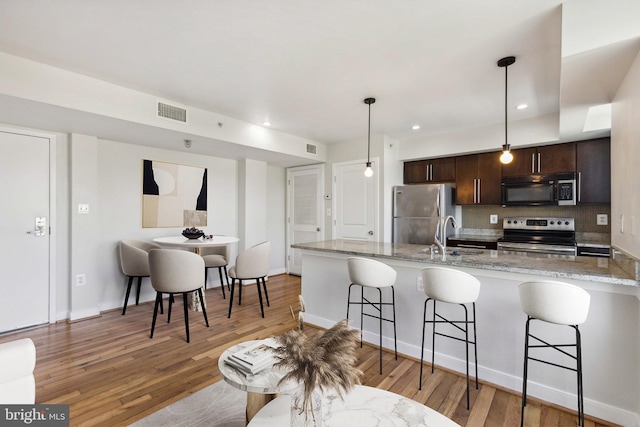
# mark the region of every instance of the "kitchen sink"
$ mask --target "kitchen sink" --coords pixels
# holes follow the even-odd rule
[[[451,256],[472,255],[478,255],[484,253],[484,251],[476,249],[458,248],[450,248],[446,250],[446,254]],[[422,252],[429,254],[431,253],[431,247],[427,247],[423,249],[422,248]],[[440,254],[439,250],[436,247],[434,254]]]

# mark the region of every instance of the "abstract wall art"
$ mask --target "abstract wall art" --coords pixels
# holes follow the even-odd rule
[[[142,227],[147,228],[207,226],[207,168],[195,167],[150,160],[143,160]]]

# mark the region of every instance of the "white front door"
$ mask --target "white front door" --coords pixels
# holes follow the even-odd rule
[[[323,209],[324,165],[313,165],[309,166],[292,168],[287,170],[288,195],[287,203],[287,267],[289,274],[301,275],[301,254],[299,249],[290,248],[292,244],[314,242],[322,239]]]
[[[50,264],[50,159],[50,138],[3,130],[0,133],[0,197],[3,206],[0,210],[0,287],[2,294],[0,301],[0,332],[48,323],[50,318]]]
[[[377,161],[372,159],[374,175],[368,178],[364,176],[365,162],[350,162],[333,164],[333,192],[334,196],[333,203],[334,216],[333,239],[349,239],[375,241],[382,240],[382,236],[377,236],[378,224],[378,189],[379,173]]]

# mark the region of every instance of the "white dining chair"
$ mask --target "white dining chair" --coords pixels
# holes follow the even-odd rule
[[[267,241],[258,244],[242,252],[237,256],[235,265],[229,269],[229,275],[232,279],[231,286],[228,318],[230,318],[232,310],[235,285],[237,280],[239,285],[238,294],[238,305],[241,305],[242,289],[242,284],[243,280],[255,280],[256,282],[262,318],[264,318],[264,309],[260,284],[262,284],[265,295],[267,306],[270,306],[268,296],[265,278],[269,272],[270,251],[271,243]]]
[[[146,277],[150,277],[149,266],[149,251],[153,249],[157,249],[161,247],[155,243],[135,240],[122,240],[119,244],[119,252],[121,268],[124,275],[128,277],[128,282],[123,307],[122,316],[126,313],[128,302],[134,277],[137,279],[136,306],[139,301],[142,278]]]
[[[187,298],[191,292],[198,291],[201,307],[207,328],[209,324],[202,291],[204,284],[204,261],[200,255],[186,251],[174,249],[155,249],[150,251],[149,258],[151,281],[152,285],[156,291],[156,298],[150,335],[153,339],[158,309],[162,304],[163,294],[169,294],[169,303],[167,324],[170,322],[173,295],[182,293],[186,334],[186,341],[190,342]]]

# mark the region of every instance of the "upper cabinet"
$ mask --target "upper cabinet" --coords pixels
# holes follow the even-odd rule
[[[571,172],[576,172],[576,143],[565,143],[559,144],[512,150],[514,158],[510,164],[502,165],[502,176],[516,176],[536,174],[547,174]]]
[[[611,174],[610,151],[610,138],[602,138],[591,140],[583,141],[576,144],[577,200],[578,203],[610,203],[611,197]]]
[[[492,152],[488,153],[483,153],[456,157],[456,204],[461,205],[483,204],[484,205],[496,205],[501,204],[501,164],[499,161],[500,152]]]
[[[448,157],[446,158],[432,159],[407,162],[404,163],[404,184],[412,184],[432,182],[454,182],[456,179],[456,157]]]

